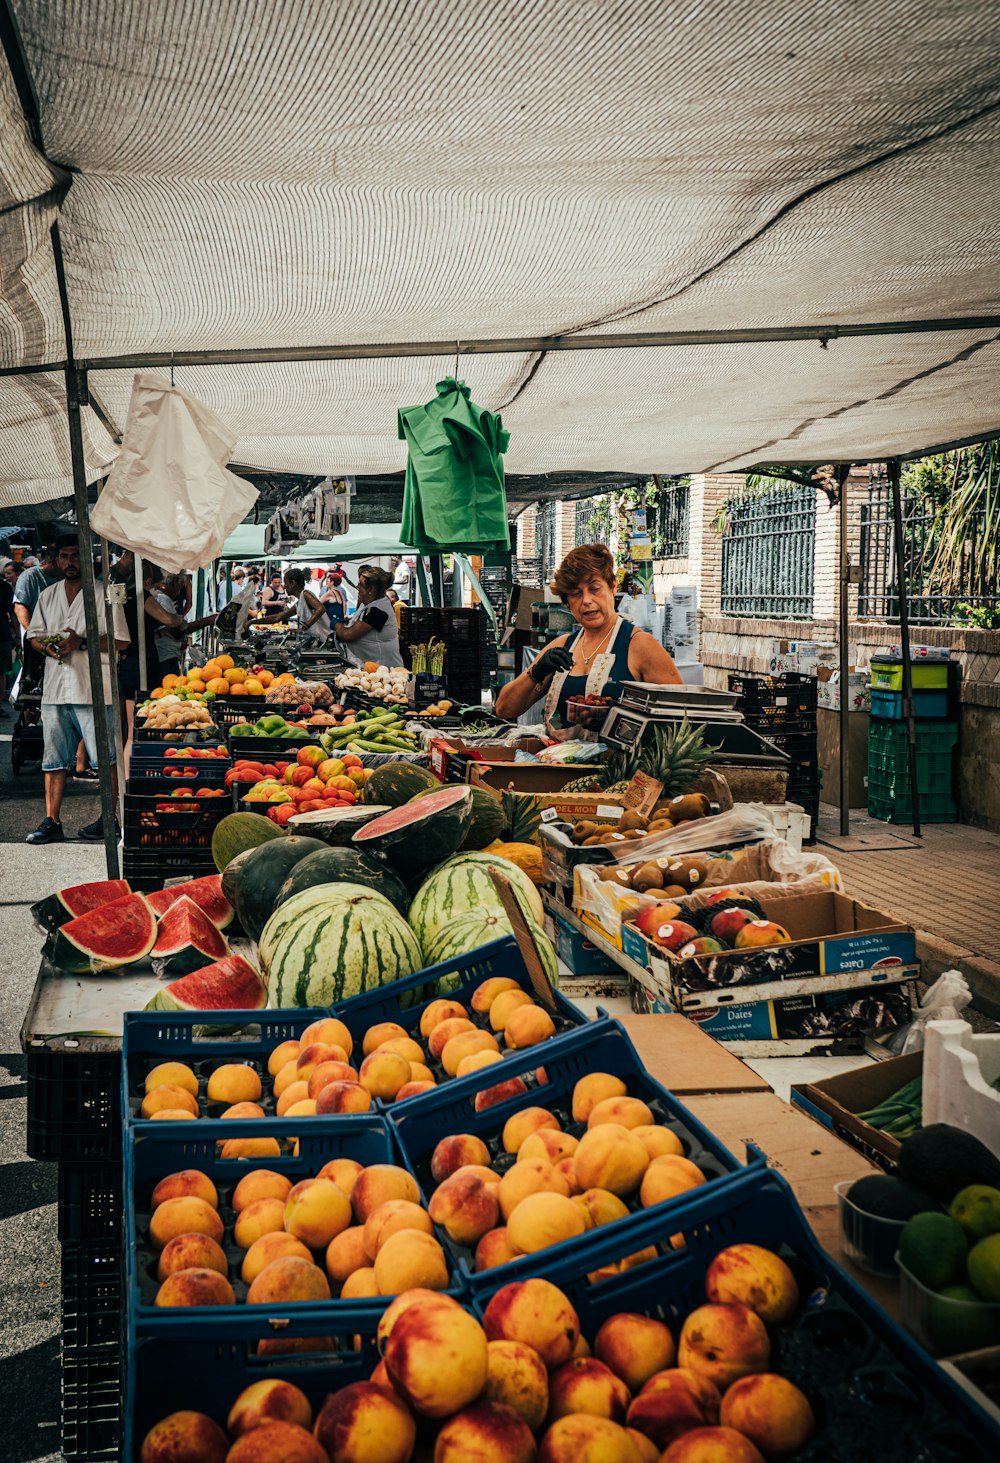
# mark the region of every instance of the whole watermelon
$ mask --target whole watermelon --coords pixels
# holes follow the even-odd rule
[[[460,916],[439,931],[424,950],[426,965],[434,965],[449,959],[461,957],[494,940],[513,933],[510,923],[503,909],[481,906]],[[545,932],[529,918],[527,922],[550,984],[554,987],[558,986],[558,961],[554,947]],[[461,984],[462,972],[456,971],[438,978],[436,990],[438,995],[447,995]]]
[[[279,891],[275,904],[275,909],[303,890],[323,885],[347,882],[372,888],[384,896],[405,918],[412,898],[403,883],[386,865],[378,863],[371,857],[355,849],[346,847],[328,847],[323,852],[313,853],[296,864]]]
[[[401,806],[423,792],[440,790],[442,783],[427,769],[408,762],[390,762],[374,770],[364,786],[363,800],[367,804],[381,804],[393,808]]]
[[[271,915],[281,887],[295,865],[309,855],[326,850],[326,845],[316,839],[286,835],[250,851],[241,866],[236,886],[236,903],[237,913],[244,931],[252,939],[257,940]]]
[[[485,788],[471,785],[470,790],[472,796],[471,823],[458,851],[474,851],[483,849],[495,841],[506,828],[506,820],[499,801],[496,796]],[[420,793],[413,801],[417,802],[423,797],[440,788],[440,783],[436,788]]]
[[[275,913],[262,933],[259,952],[270,1005],[278,1009],[335,1005],[361,993],[405,977],[421,967],[422,957],[417,941],[406,922],[381,895],[364,886],[344,883],[303,891]],[[276,921],[282,925],[277,936],[269,927]],[[285,912],[294,909],[291,919]]]
[[[457,853],[438,866],[422,884],[411,905],[408,919],[425,951],[435,935],[460,915],[482,906],[502,910],[499,894],[490,875],[490,868],[496,868],[509,880],[526,914],[539,926],[544,921],[544,908],[541,897],[531,880],[517,865],[482,852]]]
[[[253,812],[233,812],[223,817],[214,830],[212,836],[212,850],[213,862],[220,873],[224,872],[231,861],[244,852],[285,836],[282,830],[265,817]]]

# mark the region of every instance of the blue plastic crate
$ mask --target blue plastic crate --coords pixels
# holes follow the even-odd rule
[[[262,1080],[263,1093],[259,1103],[269,1114],[274,1112],[273,1079],[267,1071],[268,1055],[284,1040],[297,1039],[308,1026],[328,1014],[321,1008],[307,1008],[299,1010],[225,1011],[177,1013],[131,1012],[125,1014],[122,1054],[122,1110],[126,1124],[148,1129],[163,1125],[139,1117],[146,1075],[156,1066],[166,1061],[179,1061],[191,1066],[203,1084],[216,1066],[235,1061],[253,1066]],[[218,1119],[226,1104],[208,1104],[202,1087],[198,1100],[204,1117]]]
[[[533,1256],[532,1273],[558,1286],[573,1302],[588,1340],[611,1314],[635,1311],[664,1321],[677,1339],[683,1318],[706,1300],[704,1282],[708,1265],[720,1251],[735,1243],[753,1242],[783,1255],[796,1273],[800,1290],[799,1310],[788,1323],[771,1328],[772,1365],[810,1397],[820,1422],[816,1438],[795,1454],[796,1463],[878,1459],[883,1463],[986,1463],[1000,1456],[1000,1430],[959,1386],[819,1247],[786,1180],[758,1163],[723,1185],[704,1185],[673,1202],[666,1222],[660,1210],[648,1210],[634,1222],[602,1226],[567,1246]],[[471,1305],[481,1317],[492,1294],[517,1277],[509,1263],[486,1272]],[[648,1246],[656,1246],[658,1258],[591,1284],[586,1276]],[[670,1239],[683,1234],[683,1248],[673,1248]]]
[[[401,1163],[386,1119],[376,1113],[330,1118],[231,1120],[214,1124],[209,1135],[202,1126],[195,1135],[189,1122],[161,1122],[150,1125],[150,1130],[131,1130],[126,1137],[125,1158],[126,1219],[125,1223],[126,1297],[129,1334],[164,1332],[175,1335],[206,1335],[245,1336],[253,1332],[256,1307],[245,1305],[246,1287],[239,1276],[244,1252],[232,1240],[235,1215],[231,1208],[231,1191],[246,1174],[260,1167],[285,1174],[295,1182],[315,1176],[325,1163],[336,1157],[352,1157],[366,1167],[379,1163]],[[229,1260],[229,1279],[236,1295],[235,1306],[156,1308],[156,1254],[146,1242],[150,1215],[149,1198],[157,1182],[173,1172],[194,1168],[206,1173],[218,1188],[225,1235],[222,1244]],[[279,1137],[281,1154],[255,1159],[222,1159],[221,1146],[228,1138]],[[297,1303],[291,1309],[334,1319],[342,1304],[353,1307],[358,1303],[333,1300]],[[463,1295],[464,1283],[452,1264],[453,1280],[447,1294]],[[369,1302],[379,1313],[387,1303],[383,1297]],[[293,1152],[294,1138],[298,1138],[298,1153]]]
[[[401,1150],[426,1194],[434,1191],[429,1162],[440,1139],[451,1134],[468,1133],[480,1137],[490,1149],[494,1168],[502,1172],[516,1160],[504,1152],[500,1139],[505,1122],[515,1112],[538,1105],[558,1115],[563,1130],[578,1137],[586,1125],[572,1121],[570,1109],[573,1087],[582,1076],[601,1070],[621,1077],[631,1095],[648,1102],[658,1122],[670,1127],[682,1141],[686,1155],[704,1171],[713,1186],[726,1187],[734,1173],[743,1173],[742,1165],[700,1121],[646,1071],[622,1025],[607,1017],[539,1046],[507,1054],[502,1061],[416,1097],[389,1113]],[[477,1113],[474,1106],[476,1094],[516,1075],[524,1079],[528,1090]],[[513,1281],[536,1273],[540,1258],[572,1250],[581,1241],[573,1240],[504,1265],[503,1274]],[[473,1272],[473,1251],[449,1242],[473,1293],[492,1283],[487,1272]],[[639,1210],[610,1227],[626,1233],[645,1215],[654,1212],[660,1226],[673,1228],[673,1201],[652,1211]],[[545,1082],[539,1081],[537,1068],[544,1068]]]
[[[946,690],[926,690],[913,692],[914,717],[926,719],[945,719],[948,713],[948,694]],[[891,720],[903,720],[902,706],[903,702],[902,693],[888,690],[871,689],[871,716]]]

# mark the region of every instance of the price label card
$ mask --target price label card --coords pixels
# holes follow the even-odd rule
[[[598,805],[595,811],[598,818],[617,820],[621,815],[623,808],[619,805]]]
[[[624,794],[623,801],[626,808],[646,818],[652,812],[663,793],[663,783],[638,770],[633,776]]]

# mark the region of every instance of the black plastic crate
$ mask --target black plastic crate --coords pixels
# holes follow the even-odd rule
[[[161,888],[167,880],[196,879],[217,872],[210,846],[206,849],[175,848],[150,850],[124,849],[122,875],[130,884],[134,892],[145,892]],[[230,803],[226,802],[226,811],[233,811]]]
[[[728,689],[740,696],[747,708],[788,705],[816,708],[818,684],[815,678],[797,673],[787,672],[777,676],[756,675],[741,673],[728,675]]]
[[[466,645],[478,647],[480,643],[482,612],[477,608],[444,609],[441,613],[441,637],[449,647]]]
[[[27,1111],[26,1134],[28,1157],[45,1161],[108,1162],[121,1159],[121,1057],[119,1052],[56,1052],[44,1046],[27,1047]]]
[[[59,1242],[65,1245],[100,1242],[117,1246],[120,1240],[123,1208],[122,1197],[122,1164],[120,1160],[103,1163],[79,1163],[64,1161],[59,1164],[57,1220]]]
[[[182,780],[166,774],[181,768],[185,773],[185,780],[203,786],[224,785],[225,776],[232,765],[230,755],[205,758],[201,757],[188,760],[176,754],[177,750],[162,743],[133,744],[128,765],[128,787],[136,785],[136,790],[145,791],[144,783],[151,781],[169,786]]]
[[[269,710],[265,695],[247,695],[236,697],[217,696],[211,705],[212,715],[217,725],[226,730],[242,722],[254,722],[259,717],[266,714]],[[276,706],[272,710],[280,710]]]
[[[64,1353],[101,1355],[119,1348],[122,1331],[123,1270],[121,1236],[121,1214],[115,1237],[83,1243],[64,1243],[61,1248],[61,1324]],[[120,1192],[121,1170],[118,1166]]]
[[[198,745],[208,742],[218,745],[224,743],[225,739],[219,727],[213,724],[202,725],[196,728],[183,731],[169,731],[165,729],[145,727],[137,717],[133,730],[133,740],[137,742],[158,742],[168,745]]]
[[[436,607],[418,607],[403,605],[400,616],[400,627],[401,637],[412,644],[424,643],[432,637],[442,639],[442,611]]]
[[[193,797],[178,799],[174,804],[175,790],[166,779],[168,791],[149,793],[126,792],[124,799],[124,844],[126,849],[142,851],[200,851],[210,853],[213,832],[225,816],[233,811],[231,796]]]
[[[98,1463],[118,1459],[122,1422],[122,1370],[119,1347],[109,1348],[100,1355],[87,1351],[71,1351],[64,1346],[62,1360],[61,1393],[61,1454],[68,1463]]]
[[[798,767],[804,765],[815,765],[817,761],[817,735],[815,730],[798,730],[792,731],[767,729],[761,733],[768,742],[787,756],[793,764],[790,775],[794,774]]]

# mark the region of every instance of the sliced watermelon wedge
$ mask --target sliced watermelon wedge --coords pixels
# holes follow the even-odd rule
[[[112,901],[125,897],[132,892],[128,880],[118,879],[86,883],[55,892],[31,906],[30,912],[37,927],[44,935],[62,926],[72,919],[88,913]]]
[[[159,975],[185,975],[201,968],[205,963],[225,957],[228,953],[228,942],[202,909],[189,897],[181,895],[168,909],[160,921],[152,954],[152,964]]]
[[[217,1010],[255,1010],[264,1008],[267,999],[264,985],[259,972],[240,955],[231,954],[173,982],[155,995],[144,1009],[159,1011]]]
[[[208,917],[218,930],[224,930],[232,923],[235,911],[222,891],[221,875],[214,874],[148,893],[146,897],[159,920],[182,896],[191,899]]]
[[[52,964],[63,971],[76,974],[92,974],[132,964],[149,954],[155,943],[157,932],[155,917],[144,896],[136,893],[109,902],[69,921],[52,933],[46,943],[45,952]]]
[[[416,797],[410,801],[383,814],[353,834],[351,841],[356,848],[385,857],[402,874],[413,873],[444,861],[460,847],[471,825],[473,801],[471,788],[465,785],[452,785]]]

